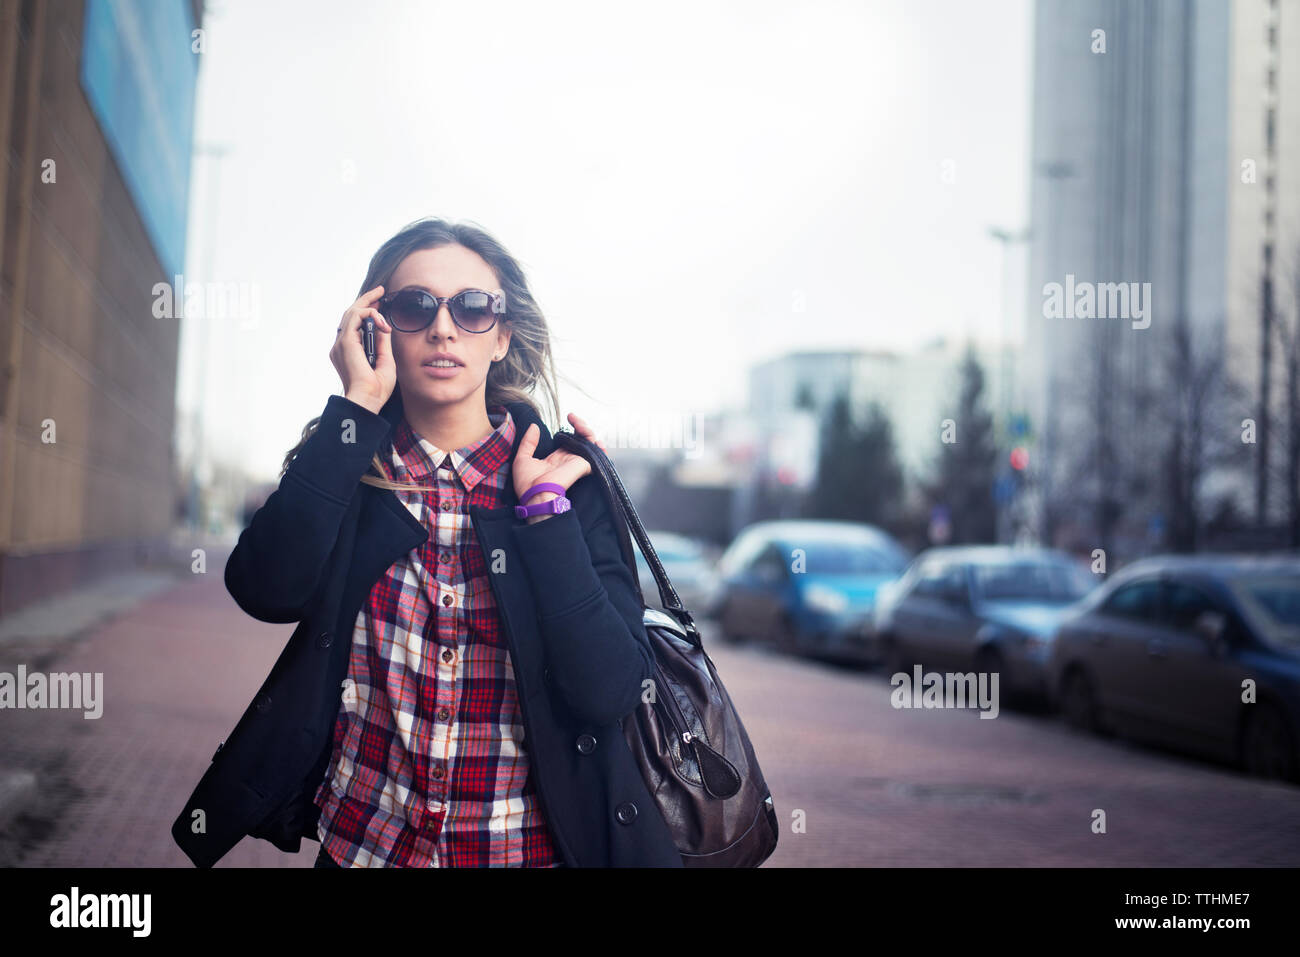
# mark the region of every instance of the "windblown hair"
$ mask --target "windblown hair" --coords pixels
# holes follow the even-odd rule
[[[561,420],[556,382],[557,378],[548,325],[528,286],[521,266],[498,241],[476,225],[450,222],[430,217],[410,223],[382,245],[372,258],[357,296],[382,284],[386,289],[399,264],[414,251],[456,244],[464,246],[482,257],[494,271],[505,298],[505,312],[499,321],[508,322],[513,333],[505,357],[491,365],[486,379],[485,404],[487,408],[512,402],[525,403],[546,420],[531,395],[539,384],[545,388],[557,424]],[[390,490],[433,491],[432,487],[395,482],[386,477],[391,464],[391,437],[375,455],[369,472],[359,481]],[[319,415],[308,422],[297,445],[285,455],[280,478],[321,423]]]

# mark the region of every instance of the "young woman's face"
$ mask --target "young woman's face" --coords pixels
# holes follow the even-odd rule
[[[449,304],[443,304],[431,325],[418,334],[393,330],[391,339],[397,377],[404,404],[414,401],[438,405],[458,403],[467,399],[483,388],[494,357],[505,356],[511,334],[501,319],[489,332],[477,334],[464,331],[452,320]],[[385,286],[385,295],[392,295],[405,288],[421,288],[438,297],[452,296],[466,289],[476,289],[499,294],[503,292],[491,267],[476,253],[459,244],[414,251],[400,263]],[[424,364],[437,354],[447,354],[462,364],[453,370],[427,368]]]

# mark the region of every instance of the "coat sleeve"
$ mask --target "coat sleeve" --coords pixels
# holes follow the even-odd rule
[[[392,427],[387,419],[342,396],[333,394],[328,400],[316,431],[308,438],[274,490],[241,533],[225,567],[225,586],[241,609],[258,620],[275,623],[300,621],[324,574],[325,565],[337,539],[344,514],[371,459]]]
[[[531,525],[523,521],[511,528],[531,585],[552,682],[575,714],[598,725],[615,723],[638,707],[646,680],[654,679],[654,655],[643,622],[643,604],[631,573],[623,560],[608,504],[590,475],[582,477],[568,492],[574,508]]]

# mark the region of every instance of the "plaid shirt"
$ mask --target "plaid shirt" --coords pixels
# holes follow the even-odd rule
[[[344,867],[563,866],[540,807],[527,752],[520,746],[525,734],[505,633],[487,576],[487,564],[473,531],[468,506],[502,507],[516,428],[507,410],[499,406],[487,410],[494,432],[463,448],[446,454],[415,433],[403,418],[395,430],[388,479],[437,486],[438,492],[394,492],[430,532],[429,540],[392,565],[374,585],[355,622],[348,676],[335,725],[331,768],[314,797],[322,812],[317,830],[323,849]]]

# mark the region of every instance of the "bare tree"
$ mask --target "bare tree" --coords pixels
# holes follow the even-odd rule
[[[1063,432],[1074,440],[1062,449],[1062,466],[1070,481],[1063,483],[1056,505],[1062,515],[1072,514],[1076,535],[1087,539],[1070,544],[1104,548],[1108,553],[1127,554],[1146,550],[1157,516],[1164,522],[1163,546],[1176,551],[1193,551],[1201,546],[1215,503],[1210,500],[1209,479],[1243,468],[1238,418],[1223,413],[1246,400],[1243,385],[1230,375],[1222,350],[1223,322],[1195,325],[1181,316],[1144,332],[1099,323],[1087,332],[1073,379],[1061,393]]]
[[[1240,440],[1234,424],[1222,415],[1232,396],[1240,391],[1237,383],[1228,376],[1222,346],[1223,322],[1196,327],[1182,315],[1157,343],[1162,382],[1156,398],[1159,415],[1163,500],[1168,519],[1168,546],[1175,551],[1190,552],[1200,547],[1206,518],[1203,484],[1212,470],[1240,465]]]

